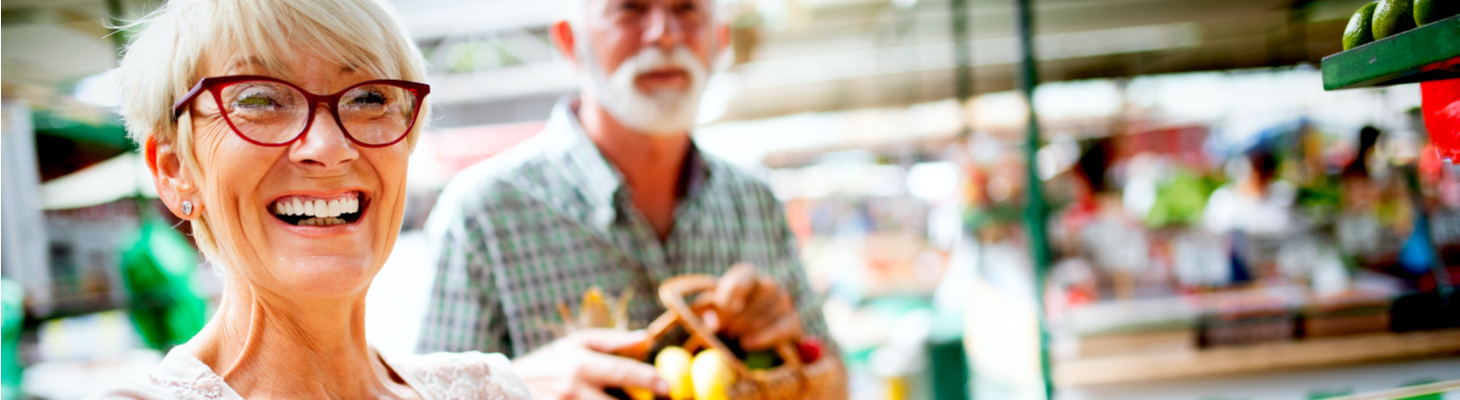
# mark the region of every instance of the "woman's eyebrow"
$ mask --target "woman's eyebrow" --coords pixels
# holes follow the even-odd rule
[[[293,76],[288,69],[282,67],[287,63],[281,62],[271,63],[259,56],[250,56],[234,60],[230,65],[229,73],[234,74],[265,75],[284,80],[291,80]]]
[[[244,58],[235,60],[230,67],[236,69],[246,69],[252,67],[266,69],[268,64],[261,57],[254,56]]]

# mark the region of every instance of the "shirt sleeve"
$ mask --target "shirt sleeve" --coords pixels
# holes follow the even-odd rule
[[[492,238],[472,217],[486,211],[466,211],[448,190],[438,203],[425,227],[436,273],[425,321],[418,339],[417,353],[478,351],[487,352],[500,352],[509,350],[504,315],[493,279],[486,242]]]

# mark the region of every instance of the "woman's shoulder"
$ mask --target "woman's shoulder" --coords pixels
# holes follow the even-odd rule
[[[459,353],[442,352],[419,355],[388,357],[387,362],[426,400],[459,400],[480,399],[489,400],[532,399],[524,383],[513,370],[510,361],[500,353],[483,353],[474,351]]]
[[[169,400],[173,399],[188,400],[236,400],[242,398],[207,366],[182,348],[178,347],[169,352],[159,363],[150,370],[145,378],[132,382],[127,385],[91,395],[86,399],[146,399]]]

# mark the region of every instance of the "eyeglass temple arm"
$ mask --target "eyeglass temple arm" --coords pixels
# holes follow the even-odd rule
[[[203,78],[187,93],[173,105],[173,121],[175,122],[180,118],[181,114],[185,111],[187,104],[191,102],[206,89],[206,84],[207,78]]]

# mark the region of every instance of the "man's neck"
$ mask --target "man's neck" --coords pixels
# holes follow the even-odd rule
[[[217,314],[203,330],[186,345],[186,350],[212,369],[240,394],[249,398],[312,397],[345,398],[415,398],[416,393],[397,379],[364,341],[364,296],[347,301],[302,301],[264,292],[234,276],[229,279]]]
[[[677,205],[677,186],[681,168],[690,145],[689,132],[670,135],[657,135],[640,132],[622,125],[592,99],[585,95],[577,115],[581,125],[604,157],[622,173],[633,196],[634,206],[648,219],[661,241],[667,237],[673,226],[674,211]]]

